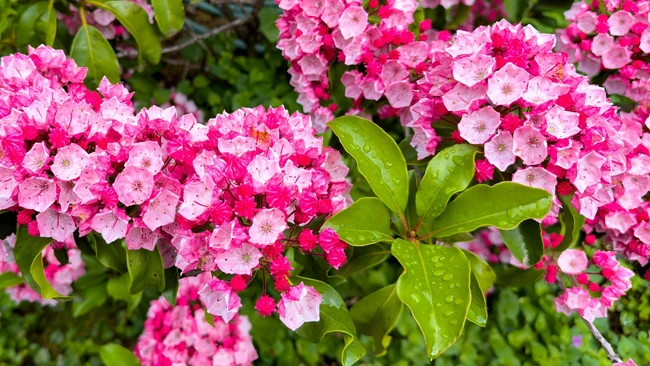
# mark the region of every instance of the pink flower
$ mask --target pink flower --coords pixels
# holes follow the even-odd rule
[[[588,265],[588,260],[586,254],[582,250],[574,249],[567,249],[561,253],[557,261],[558,265],[563,272],[570,275],[576,275],[580,273],[586,269]]]
[[[392,107],[397,108],[407,107],[410,106],[413,97],[413,93],[408,82],[404,81],[400,82],[396,82],[391,84],[386,87],[385,95]]]
[[[612,364],[612,366],[637,366],[637,364],[631,358],[624,362],[617,362]]]
[[[529,168],[519,170],[512,176],[512,181],[518,183],[532,187],[543,189],[555,196],[555,189],[557,185],[557,177],[545,169],[536,167],[531,167]]]
[[[254,246],[247,244],[243,244],[241,247],[233,249],[220,253],[216,257],[216,261],[219,267],[223,272],[231,274],[251,275],[254,268],[258,266],[259,260],[262,256],[261,252]]]
[[[206,311],[212,315],[221,317],[225,323],[230,322],[238,312],[241,305],[240,298],[226,282],[218,279],[211,279],[198,293],[202,301],[206,307]]]
[[[76,144],[72,144],[59,149],[54,159],[54,163],[51,167],[52,172],[57,178],[68,181],[79,177],[83,169],[87,166],[90,161],[89,155],[80,147]]]
[[[559,139],[565,138],[573,136],[581,131],[581,128],[578,126],[580,114],[578,113],[566,111],[562,106],[555,106],[549,110],[546,115],[547,129],[546,129],[549,134]]]
[[[453,68],[453,75],[455,79],[467,86],[471,87],[480,82],[492,74],[496,62],[494,58],[483,54],[477,53],[454,63]]]
[[[125,167],[133,166],[148,170],[154,175],[161,171],[163,164],[163,153],[161,148],[158,143],[151,141],[147,141],[134,144],[133,148],[129,151],[129,158],[125,164]]]
[[[287,227],[285,216],[280,210],[274,208],[262,210],[255,215],[252,225],[249,231],[250,241],[255,244],[262,245],[266,245],[273,244]]]
[[[508,63],[491,77],[488,81],[488,86],[487,95],[494,104],[508,106],[521,97],[526,90],[528,81],[530,76],[528,72],[519,67],[518,67],[511,63]]]
[[[602,53],[602,62],[604,67],[608,69],[619,69],[631,62],[629,51],[625,48],[617,45],[615,45]]]
[[[146,207],[142,220],[150,230],[154,230],[160,227],[174,222],[176,215],[176,210],[179,200],[179,196],[172,192],[166,189],[164,189],[151,199]]]
[[[71,237],[76,229],[76,226],[73,219],[70,215],[58,212],[51,208],[50,208],[45,211],[40,213],[36,216],[39,232],[42,237],[50,237],[59,242],[64,242]]]
[[[276,306],[275,301],[271,297],[267,295],[264,295],[260,297],[256,303],[255,308],[262,317],[270,316],[275,309]]]
[[[635,19],[633,15],[626,11],[617,11],[612,14],[607,21],[607,23],[609,26],[609,33],[614,36],[622,36],[627,34],[632,26],[635,22]]]
[[[113,185],[120,201],[127,206],[130,206],[144,203],[151,195],[153,188],[153,175],[149,170],[133,166],[128,166],[117,177]]]
[[[368,25],[368,15],[363,8],[356,5],[353,5],[346,8],[341,14],[338,20],[338,24],[342,35],[346,40],[362,34]]]
[[[291,287],[287,291],[282,294],[282,298],[277,306],[281,321],[290,329],[294,331],[306,322],[314,322],[320,320],[320,313],[319,308],[322,301],[321,295],[311,286],[306,286],[301,282],[299,285]]]
[[[99,213],[92,218],[91,228],[101,234],[105,241],[109,244],[117,240],[125,237],[128,229],[128,217],[123,212],[117,211],[118,209],[114,210],[109,210]]]
[[[19,205],[23,208],[31,209],[40,212],[47,210],[56,200],[56,185],[53,180],[42,178],[28,178],[19,185],[19,192],[18,199]]]
[[[515,155],[521,158],[526,165],[535,165],[543,162],[547,155],[547,142],[543,135],[533,127],[529,125],[525,125],[516,129],[513,136],[513,150]]]
[[[474,112],[464,115],[458,125],[458,129],[462,137],[469,142],[473,144],[481,144],[488,140],[501,123],[500,114],[491,107],[487,106]]]
[[[31,150],[27,152],[23,161],[23,167],[36,174],[40,173],[43,168],[48,161],[50,156],[50,152],[42,141],[33,145]]]
[[[501,171],[505,171],[507,167],[515,162],[515,156],[513,152],[513,139],[511,133],[506,131],[498,131],[496,136],[495,136],[488,142],[484,146],[484,153],[487,160]]]

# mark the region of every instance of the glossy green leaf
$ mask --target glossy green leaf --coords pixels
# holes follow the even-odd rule
[[[377,265],[385,261],[391,253],[389,247],[385,244],[378,244],[362,247],[354,248],[352,254],[345,263],[336,273],[337,275],[345,277],[366,269]]]
[[[142,58],[153,64],[157,64],[160,60],[162,50],[159,38],[154,27],[149,23],[148,16],[144,9],[135,3],[127,1],[112,1],[104,2],[95,0],[86,1],[87,3],[97,7],[112,12],[116,18],[129,32],[136,40],[138,47],[138,58],[141,62]]]
[[[137,357],[130,351],[124,347],[117,344],[111,343],[100,347],[99,350],[100,357],[105,364],[110,366],[114,365],[125,366],[137,366],[141,365],[141,364]]]
[[[407,207],[404,214],[405,216],[408,228],[414,228],[419,220],[419,216],[417,212],[416,205],[416,194],[418,191],[420,182],[420,178],[415,170],[408,170],[409,184],[409,193],[408,198]]]
[[[163,295],[168,302],[173,306],[175,306],[177,298],[178,291],[179,285],[179,270],[175,267],[165,268],[165,288],[163,292]]]
[[[467,188],[473,178],[475,168],[474,157],[477,151],[476,147],[465,144],[450,147],[443,150],[436,154],[430,161],[420,184],[416,196],[416,203],[417,213],[421,216],[422,226],[426,229],[431,229],[435,218],[439,216],[444,210],[450,198],[455,194]]]
[[[363,246],[368,245],[382,241],[392,241],[392,235],[390,229],[390,214],[388,209],[382,201],[373,197],[362,198],[355,202],[347,208],[328,219],[322,227],[334,229],[342,240],[352,246]]]
[[[553,197],[545,190],[530,187],[512,182],[503,182],[492,186],[480,184],[469,188],[457,196],[434,222],[431,229],[431,234],[435,237],[445,237],[464,232],[470,232],[480,227],[493,226],[502,229],[513,229],[522,221],[531,218],[542,219],[550,209]]]
[[[324,336],[329,333],[342,333],[345,342],[345,346],[342,353],[341,360],[344,366],[352,365],[365,355],[366,350],[357,338],[355,326],[345,303],[337,291],[327,284],[323,282],[299,276],[291,277],[291,282],[295,284],[302,282],[306,285],[314,287],[322,296],[322,302],[320,306],[320,320],[317,322],[308,322],[304,324],[296,330],[297,334],[311,342],[315,343],[319,343]]]
[[[152,252],[145,249],[131,250],[127,250],[126,254],[128,271],[131,279],[130,293],[135,294],[144,290],[145,287],[151,287],[156,288],[160,291],[165,290],[165,282],[163,261],[160,253],[157,247]]]
[[[496,280],[496,275],[494,271],[490,265],[484,260],[474,253],[467,250],[462,250],[467,259],[469,260],[471,269],[476,276],[480,287],[483,293],[487,292],[492,286]]]
[[[469,262],[461,250],[455,247],[447,247],[411,242],[400,239],[396,239],[392,246],[392,253],[402,265],[405,271],[397,281],[397,293],[399,298],[409,307],[425,338],[427,356],[431,359],[436,358],[456,341],[462,333],[471,300],[470,291],[470,277],[471,271]]]
[[[152,0],[151,4],[154,10],[154,17],[159,28],[166,38],[171,37],[179,32],[183,27],[185,19],[185,12],[182,0]]]
[[[48,7],[48,2],[37,2],[27,8],[20,17],[16,30],[16,41],[18,45],[26,45],[33,39],[36,34],[36,23],[43,13],[47,11]]]
[[[293,251],[293,258],[297,264],[301,267],[299,272],[293,272],[295,273],[299,273],[301,276],[319,280],[324,282],[332,286],[337,286],[347,281],[344,278],[338,274],[330,275],[332,268],[326,260],[322,257],[317,257],[299,252],[300,251]]]
[[[134,295],[130,293],[131,280],[129,275],[125,273],[117,277],[111,277],[108,281],[106,287],[108,295],[109,295],[116,300],[120,300],[125,301],[128,305],[128,309],[131,311],[137,307],[141,300],[142,296],[142,292],[138,293]]]
[[[45,276],[42,257],[42,250],[53,240],[50,238],[46,238],[30,236],[26,226],[19,224],[16,234],[16,241],[14,249],[14,255],[16,263],[24,279],[30,287],[40,294],[44,299],[69,300],[73,297],[60,295],[50,284]]]
[[[356,159],[360,173],[366,178],[377,197],[383,201],[390,210],[396,213],[404,213],[408,198],[408,176],[406,163],[399,148],[393,139],[378,126],[370,121],[354,116],[344,116],[327,123],[336,135],[347,152]]]
[[[126,252],[122,246],[122,242],[121,240],[108,244],[104,240],[102,236],[94,232],[86,236],[95,252],[97,260],[104,266],[118,270],[120,273],[124,273],[128,272],[126,260]]]
[[[389,345],[392,337],[388,335],[395,326],[402,310],[403,304],[397,295],[396,286],[392,284],[381,289],[359,300],[350,310],[350,314],[358,331],[367,335],[373,336],[375,344],[375,355],[380,356],[386,354],[386,349]]]
[[[516,228],[508,230],[500,230],[501,237],[513,256],[527,268],[539,262],[544,254],[544,247],[541,226],[536,220],[529,219],[521,222]]]
[[[12,272],[5,272],[1,274],[0,275],[0,291],[10,287],[16,286],[21,284],[24,283],[24,282],[23,278],[19,276],[19,275]]]
[[[73,40],[70,51],[70,55],[75,61],[80,66],[88,68],[86,82],[91,88],[97,87],[104,76],[110,81],[116,84],[120,79],[120,69],[118,61],[114,51],[112,47],[100,32],[94,27],[90,25],[86,27],[80,27]]]
[[[562,212],[561,216],[563,240],[560,243],[554,250],[559,252],[563,251],[576,244],[580,237],[582,228],[586,222],[586,218],[577,211],[571,203],[572,195],[566,196],[557,195],[562,203]]]
[[[69,263],[69,260],[68,249],[64,247],[63,248],[53,249],[56,260],[59,262],[60,265],[65,265]]]
[[[471,282],[470,286],[471,294],[471,301],[466,319],[479,326],[485,327],[487,320],[488,315],[487,310],[486,300],[483,292],[479,284],[476,274],[473,271],[471,274]]]
[[[73,305],[73,317],[77,317],[82,316],[94,309],[102,306],[106,302],[108,295],[106,285],[105,283],[99,283],[95,285],[84,290],[80,301],[75,301]]]

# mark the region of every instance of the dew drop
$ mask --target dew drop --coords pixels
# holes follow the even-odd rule
[[[449,274],[447,274],[443,276],[443,280],[446,281],[448,281],[452,279],[453,277],[453,275]]]
[[[454,297],[453,295],[449,295],[445,298],[445,302],[450,303],[454,301]]]
[[[449,317],[454,314],[454,311],[452,310],[449,310],[445,311],[443,315],[446,317]]]

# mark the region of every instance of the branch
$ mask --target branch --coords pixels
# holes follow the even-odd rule
[[[603,348],[607,354],[609,359],[613,362],[622,362],[620,357],[613,349],[611,345],[604,337],[596,327],[590,322],[583,318],[582,319],[589,329],[593,335],[600,343]]]
[[[620,357],[613,349],[611,345],[600,332],[593,323],[581,317],[584,322],[594,337],[598,340],[602,347],[606,352],[609,359],[613,362],[622,362]],[[558,284],[562,291],[566,291],[566,288],[561,278],[557,279]]]
[[[189,39],[183,42],[173,46],[162,48],[162,54],[174,53],[203,40],[218,34],[229,29],[243,24],[247,22],[252,19],[252,15],[248,15],[241,18],[215,28],[206,33],[199,35],[193,36]],[[137,56],[137,50],[131,50],[122,52],[117,55],[119,57],[133,57]]]

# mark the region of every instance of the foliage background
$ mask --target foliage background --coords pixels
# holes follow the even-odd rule
[[[140,106],[166,103],[174,91],[181,92],[197,103],[207,118],[221,112],[259,105],[284,106],[290,111],[300,110],[295,93],[288,82],[287,65],[274,44],[277,33],[273,23],[280,11],[268,0],[252,23],[228,33],[222,33],[186,48],[155,66],[139,67],[132,61],[123,62],[124,81],[131,87]],[[604,353],[581,320],[556,313],[552,303],[557,289],[539,282],[519,289],[498,289],[488,297],[489,318],[487,327],[483,329],[468,323],[461,339],[432,364],[440,365],[611,365]],[[84,300],[44,307],[33,303],[14,304],[5,293],[0,294],[0,365],[102,365],[98,352],[99,346],[112,342],[132,348],[142,330],[149,302],[156,295],[146,290],[141,299],[120,300],[108,295],[92,301]],[[250,307],[244,309],[254,326],[252,332],[260,357],[257,363],[261,365],[317,365],[336,364],[344,342],[331,335],[319,344],[312,344],[289,331],[275,318],[261,318],[250,308],[253,298],[242,300]],[[647,281],[635,276],[633,290],[610,311],[609,319],[596,320],[596,325],[624,359],[632,357],[640,364],[650,363],[649,331],[650,327],[650,287]],[[403,309],[396,329],[391,334],[393,339],[385,357],[376,358],[369,352],[361,361],[367,365],[431,365],[425,354],[422,336],[409,312]],[[549,33],[565,25],[562,13],[571,4],[566,1],[528,1],[506,0],[505,5],[511,20],[520,20]],[[355,274],[337,288],[351,305],[357,300],[395,281],[400,265],[392,259],[369,270]],[[214,6],[206,2],[198,2],[189,24],[193,32],[201,33],[223,21],[224,17],[240,17],[253,10],[251,6]],[[9,45],[12,35],[4,32],[13,18],[8,9],[19,4],[11,0],[0,0],[0,53],[15,52]],[[81,292],[99,276],[115,276],[89,259],[88,274],[74,285]],[[364,182],[356,178],[354,196],[366,195]],[[374,348],[372,338],[362,335],[361,340],[369,351]],[[70,36],[60,26],[58,34],[63,43],[70,41]]]

